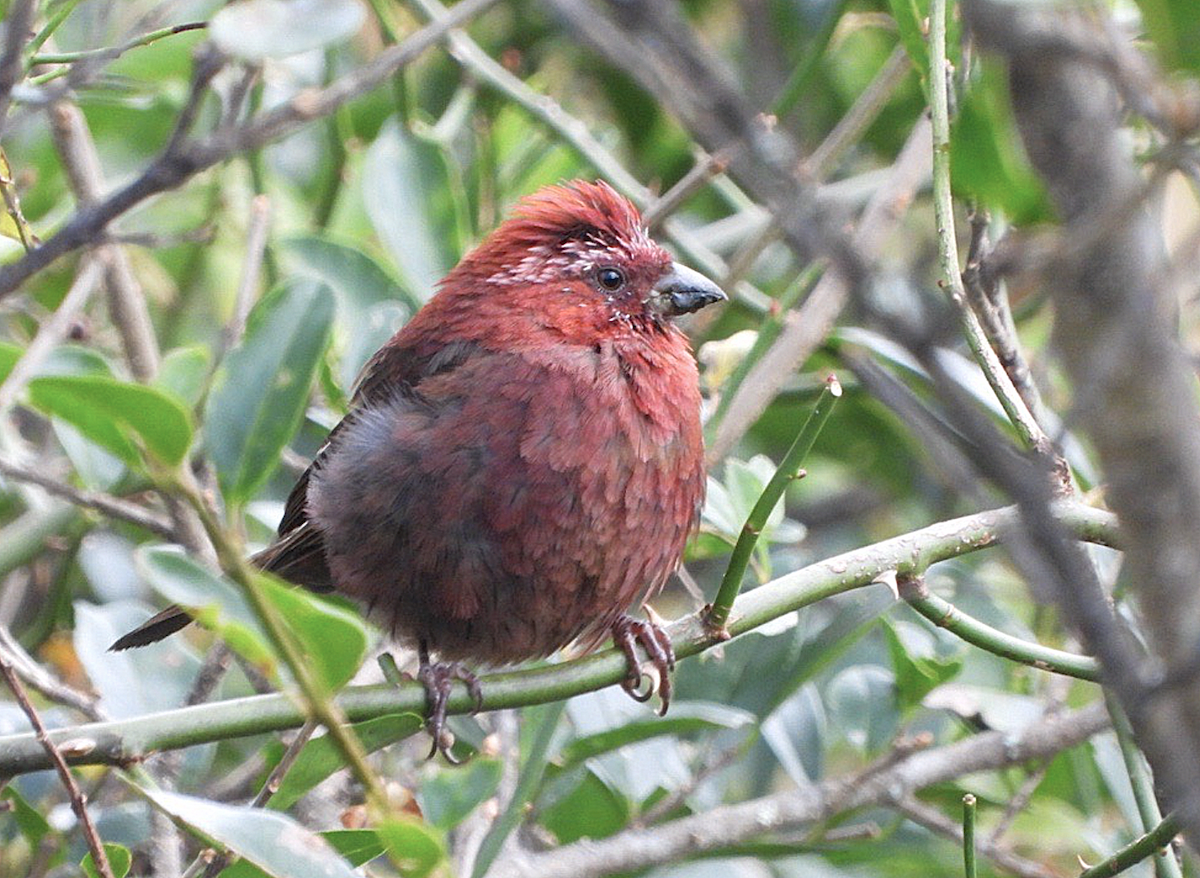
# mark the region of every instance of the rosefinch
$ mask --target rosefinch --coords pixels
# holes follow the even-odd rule
[[[506,664],[550,654],[575,640],[590,650],[609,632],[629,663],[623,688],[645,701],[635,646],[640,644],[656,667],[663,713],[670,702],[671,641],[655,623],[632,619],[626,612],[657,592],[676,567],[699,514],[705,487],[697,370],[686,338],[670,319],[726,298],[712,282],[680,264],[649,238],[634,207],[605,184],[577,181],[544,189],[522,200],[512,216],[452,270],[428,304],[372,357],[361,374],[348,416],[337,426],[290,494],[275,542],[254,558],[258,565],[300,585],[352,595],[396,636],[417,646],[435,749],[441,749],[446,703],[453,679],[463,680],[481,707],[479,682],[460,662]],[[113,649],[144,645],[177,630],[189,621],[182,608],[170,608],[115,643]]]

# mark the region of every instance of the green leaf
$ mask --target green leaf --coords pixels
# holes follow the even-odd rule
[[[1004,71],[997,63],[986,60],[981,64],[981,73],[968,87],[960,102],[958,113],[952,124],[951,149],[951,177],[956,194],[977,199],[986,207],[1002,210],[1014,223],[1025,224],[1051,219],[1053,214],[1046,191],[1030,165],[1018,137],[1009,98]]]
[[[401,866],[401,874],[407,878],[423,878],[444,862],[447,855],[441,838],[425,824],[415,818],[393,817],[382,822],[375,831],[390,857]]]
[[[754,722],[753,714],[733,707],[699,702],[688,702],[674,705],[669,716],[634,720],[617,727],[578,738],[564,748],[559,761],[563,767],[567,767],[627,745],[666,735],[683,735],[706,731],[737,729],[747,727]]]
[[[171,545],[139,548],[136,556],[139,567],[154,588],[170,600],[188,609],[201,625],[220,634],[235,651],[271,676],[276,672],[276,658],[270,642],[239,588],[227,579],[215,575]],[[255,572],[257,583],[267,599],[273,603],[300,646],[306,660],[329,690],[337,689],[351,678],[361,663],[369,642],[368,631],[360,616],[342,606],[264,573]]]
[[[11,802],[13,818],[21,834],[29,844],[30,849],[36,850],[44,837],[53,830],[43,815],[30,805],[16,788],[10,784],[0,790],[0,800]]]
[[[582,838],[600,838],[610,835],[623,827],[630,816],[629,802],[591,771],[585,771],[581,780],[571,791],[541,812],[539,822],[553,833],[560,844],[569,844]]]
[[[342,858],[326,840],[279,812],[243,806],[232,806],[158,789],[141,788],[141,792],[160,809],[204,839],[241,857],[272,878],[357,878],[354,868]]]
[[[963,666],[962,655],[942,656],[937,653],[935,638],[925,629],[912,623],[891,621],[884,619],[882,628],[887,641],[897,688],[897,699],[900,710],[905,711],[920,704],[923,698],[933,689],[956,676]]]
[[[332,830],[320,833],[331,845],[337,851],[354,866],[360,866],[381,855],[385,849],[375,830]]]
[[[357,867],[369,862],[382,854],[385,849],[374,830],[333,830],[320,833],[320,837],[324,839],[345,859],[353,866]],[[267,873],[245,860],[240,860],[219,872],[220,878],[263,878]]]
[[[268,807],[279,810],[286,810],[306,793],[335,772],[344,767],[344,759],[340,750],[326,735],[312,739],[303,748],[295,763],[285,776],[277,792],[269,801]],[[424,717],[409,713],[388,715],[352,725],[352,729],[367,753],[371,753],[414,734],[424,726]]]
[[[339,306],[345,306],[353,313],[361,312],[378,303],[400,299],[414,311],[420,307],[421,302],[402,286],[373,258],[355,246],[317,234],[298,234],[286,238],[279,243],[279,247],[292,264],[293,270],[310,275],[330,286],[338,296]]]
[[[155,381],[156,385],[173,394],[188,405],[194,407],[201,398],[208,373],[210,358],[208,349],[200,344],[173,349],[164,355]]]
[[[411,135],[393,121],[386,124],[368,151],[363,168],[365,206],[375,229],[399,269],[405,285],[416,300],[423,302],[432,295],[436,283],[456,261],[457,254],[446,243],[454,235],[452,223],[443,221],[453,213],[448,194],[450,186],[444,162],[437,147]]]
[[[285,623],[297,639],[306,660],[329,691],[337,690],[352,678],[365,656],[370,640],[367,628],[360,615],[340,604],[292,585],[267,573],[255,572],[256,580],[268,599],[275,605]]]
[[[352,387],[357,374],[370,356],[420,307],[421,303],[407,288],[401,285],[374,259],[355,247],[317,235],[297,235],[281,241],[281,248],[295,272],[309,275],[329,285],[336,295],[338,310],[334,346],[339,358],[338,378],[343,389]]]
[[[482,878],[487,872],[509,836],[524,818],[526,804],[532,800],[540,787],[551,753],[550,748],[566,702],[559,702],[525,708],[521,735],[524,760],[520,768],[518,782],[508,807],[493,824],[480,846],[471,878]]]
[[[888,0],[888,5],[905,49],[913,64],[920,73],[922,80],[928,81],[930,64],[929,49],[925,27],[929,12],[929,0]]]
[[[227,355],[218,370],[206,408],[205,443],[218,472],[218,478],[228,503],[243,504],[265,482],[278,464],[280,453],[294,434],[304,412],[313,378],[329,341],[335,300],[329,286],[304,279],[285,283],[260,300],[250,314],[243,341]]]
[[[853,665],[839,672],[827,685],[825,695],[830,717],[845,735],[851,745],[866,752],[876,752],[891,739],[898,721],[894,675],[883,668],[873,665]]]
[[[1186,69],[1195,72],[1200,71],[1200,5],[1193,0],[1136,0],[1146,31],[1157,47],[1163,66],[1170,70]]]
[[[364,21],[365,9],[354,0],[244,0],[220,8],[212,17],[209,28],[210,37],[222,51],[246,60],[257,61],[272,57],[285,57],[340,42],[356,33]]]
[[[155,388],[123,382],[100,375],[75,375],[34,378],[29,385],[28,392],[31,403],[44,412],[74,426],[87,438],[113,453],[131,466],[144,466],[143,450],[158,461],[174,466],[182,462],[191,444],[192,428],[189,413],[177,399]]]
[[[277,659],[256,617],[237,586],[224,577],[218,576],[183,553],[177,546],[143,546],[136,551],[135,557],[139,570],[154,589],[170,601],[188,609],[199,625],[220,635],[230,648],[269,678],[275,678],[277,671]]]
[[[444,830],[452,829],[464,820],[476,807],[495,793],[501,778],[502,766],[499,760],[477,757],[471,760],[467,766],[439,772],[422,783],[417,796],[423,816],[431,825]]]
[[[130,851],[122,845],[104,842],[103,847],[113,874],[113,878],[124,878],[129,872],[132,860]],[[81,866],[88,878],[100,878],[100,873],[94,862],[91,851],[82,859]]]

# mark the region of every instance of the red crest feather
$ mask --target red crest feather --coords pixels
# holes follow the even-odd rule
[[[448,283],[457,278],[491,276],[500,271],[510,272],[531,254],[549,256],[569,240],[580,240],[601,248],[617,248],[632,259],[643,257],[653,263],[669,258],[661,248],[649,238],[637,208],[603,181],[574,180],[563,184],[547,186],[521,199],[514,208],[510,217],[465,258],[443,283]]]

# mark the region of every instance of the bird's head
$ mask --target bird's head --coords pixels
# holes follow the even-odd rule
[[[602,315],[607,322],[634,327],[661,326],[665,319],[686,314],[727,298],[722,291],[700,273],[674,262],[670,254],[650,238],[636,208],[604,182],[577,181],[546,187],[520,201],[510,218],[485,239],[445,280],[446,287],[481,284],[517,303],[561,313],[574,309]]]

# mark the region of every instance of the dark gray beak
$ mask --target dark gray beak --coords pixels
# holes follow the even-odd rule
[[[676,316],[694,312],[708,305],[727,300],[726,294],[710,280],[698,272],[676,262],[667,273],[660,278],[653,288],[650,305],[668,316]]]

